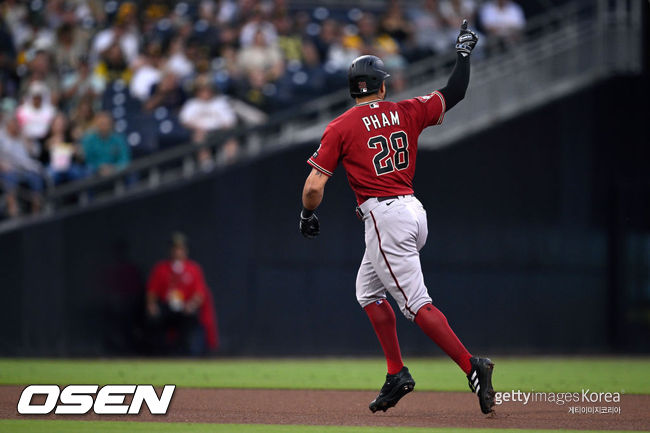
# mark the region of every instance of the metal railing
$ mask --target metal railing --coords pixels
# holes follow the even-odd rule
[[[641,68],[641,3],[637,0],[575,1],[553,10],[528,22],[525,40],[516,46],[473,63],[471,83],[465,100],[447,114],[443,126],[425,130],[419,141],[421,149],[433,149],[448,145],[461,138],[599,80],[615,74],[638,73]],[[196,163],[197,145],[185,144],[135,161],[127,168],[110,176],[86,179],[57,187],[49,191],[45,200],[45,215],[66,208],[75,208],[98,204],[199,176],[203,173]],[[214,136],[206,146],[216,151],[222,142],[231,137],[239,140],[241,151],[236,163],[243,163],[294,146],[318,141],[327,123],[352,104],[346,88],[309,102],[292,110],[276,113],[270,122],[260,126],[243,128]],[[406,73],[407,82],[420,83],[390,99],[398,100],[427,93],[444,86],[455,58],[453,51],[448,55],[425,59],[408,66]],[[0,231],[14,227],[22,222],[14,220],[0,223]],[[214,169],[218,171],[226,167],[226,162],[217,160]],[[27,218],[21,221],[27,223],[35,218]]]

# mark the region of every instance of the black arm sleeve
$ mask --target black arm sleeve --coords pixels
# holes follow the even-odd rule
[[[448,111],[464,98],[469,83],[470,71],[470,55],[462,56],[461,53],[457,53],[457,58],[456,63],[446,86],[438,90],[445,97],[446,111]]]

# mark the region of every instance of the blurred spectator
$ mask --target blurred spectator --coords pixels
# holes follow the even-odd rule
[[[462,24],[463,20],[467,20],[470,28],[476,29],[477,3],[473,0],[443,0],[440,4],[440,13],[446,24],[447,30],[446,32],[448,43],[453,46],[458,35],[458,30]],[[484,44],[479,44],[472,54],[474,59],[480,58],[482,52],[484,48]],[[482,38],[483,35],[479,33],[479,38]]]
[[[152,87],[160,81],[162,74],[160,67],[162,63],[161,52],[161,48],[159,42],[151,42],[147,45],[145,54],[139,57],[132,69],[135,71],[131,80],[129,89],[132,96],[143,102],[150,96]]]
[[[245,80],[241,80],[237,89],[237,94],[240,99],[262,111],[269,113],[273,111],[278,106],[278,93],[276,85],[269,81],[266,74],[261,70],[251,70]]]
[[[75,142],[80,142],[84,135],[92,128],[95,115],[92,98],[84,97],[79,102],[70,112],[70,131],[71,139]]]
[[[212,85],[208,83],[199,83],[195,97],[188,100],[183,106],[179,115],[181,123],[192,132],[193,142],[197,144],[204,144],[209,134],[216,131],[230,129],[236,127],[237,117],[227,97],[222,95],[216,95]],[[223,144],[222,149],[225,158],[229,160],[235,157],[239,147],[235,139],[230,138]],[[213,160],[207,148],[202,148],[199,152],[199,163],[202,169],[207,170],[212,168]]]
[[[222,0],[216,13],[218,22],[222,24],[230,23],[235,21],[240,12],[240,9],[237,0]]]
[[[254,44],[257,38],[258,33],[262,33],[266,42],[271,45],[274,45],[277,39],[277,32],[273,24],[265,20],[263,9],[259,6],[255,8],[255,9],[248,22],[241,28],[240,35],[240,45],[244,48]]]
[[[314,40],[314,42],[319,54],[321,62],[325,71],[333,76],[339,77],[339,80],[335,81],[346,83],[347,71],[352,60],[358,56],[358,52],[354,51],[351,52],[343,46],[343,36],[340,24],[336,21],[332,19],[327,19],[322,23],[320,33]]]
[[[348,35],[345,39],[348,44],[355,46],[360,52],[367,53],[380,51],[392,54],[398,52],[398,46],[391,36],[379,30],[375,16],[370,13],[366,13],[357,21],[358,34],[354,35]]]
[[[188,100],[183,106],[180,115],[180,120],[186,127],[194,132],[194,141],[200,143],[204,142],[207,133],[216,130],[233,128],[236,124],[237,119],[230,105],[227,97],[222,95],[216,95],[212,85],[208,83],[199,83],[196,92],[195,97]]]
[[[202,1],[199,5],[198,12],[198,16],[192,28],[193,32],[191,37],[194,43],[199,47],[200,51],[208,57],[212,57],[216,52],[220,43],[220,29],[217,23],[214,2],[210,1]]]
[[[99,112],[94,119],[95,129],[86,134],[82,140],[83,149],[86,165],[90,173],[106,176],[111,174],[126,167],[131,160],[130,149],[123,135],[114,131],[112,118],[109,112]]]
[[[266,34],[260,30],[255,35],[253,43],[240,51],[237,61],[239,66],[244,74],[248,74],[254,71],[262,71],[270,80],[274,80],[280,77],[284,71],[284,65],[282,53],[276,44],[268,44]]]
[[[176,14],[171,8],[173,2],[165,2],[164,1],[142,1],[138,2],[141,8],[136,24],[141,41],[150,41],[158,38],[162,36],[166,37],[169,33],[172,27],[178,25],[187,21],[182,13]],[[180,8],[178,12],[183,12]],[[187,6],[184,9],[186,13]]]
[[[298,63],[302,60],[301,46],[303,41],[301,35],[294,31],[293,25],[293,21],[288,14],[283,14],[274,20],[278,32],[277,45],[280,49],[285,60],[289,63],[294,65]]]
[[[440,13],[446,24],[450,32],[454,32],[454,42],[458,34],[458,30],[462,24],[463,20],[467,20],[470,28],[475,28],[476,23],[477,3],[473,0],[445,0],[440,3]]]
[[[34,52],[48,52],[52,47],[55,35],[52,28],[48,27],[45,18],[42,14],[34,13],[30,11],[25,19],[16,26],[18,38],[25,37],[26,41],[17,45],[24,48],[28,57]]]
[[[525,18],[522,8],[516,3],[510,0],[490,0],[482,5],[480,12],[480,19],[483,27],[490,38],[501,46],[506,46],[519,39],[525,26]]]
[[[45,138],[49,131],[52,122],[56,114],[56,109],[50,102],[48,89],[43,82],[33,82],[29,87],[25,101],[18,107],[16,114],[24,135],[28,138],[34,140],[41,140]]]
[[[135,22],[136,16],[136,7],[134,3],[130,2],[124,2],[120,6],[116,17],[112,26],[97,33],[92,43],[91,53],[94,58],[98,58],[104,55],[105,52],[115,46],[119,47],[121,53],[123,53],[125,63],[131,62],[137,57],[139,50],[139,33]]]
[[[306,84],[310,90],[306,91],[313,97],[320,95],[325,89],[326,83],[326,79],[324,71],[321,66],[319,59],[318,52],[314,44],[306,41],[302,44],[301,49],[302,64],[301,71],[305,72],[307,78],[302,82],[294,80],[294,84],[299,85]]]
[[[47,90],[48,101],[57,106],[59,98],[59,78],[56,73],[56,67],[52,66],[49,53],[44,50],[36,50],[38,51],[26,53],[27,65],[28,67],[26,75],[21,78],[21,94],[26,94],[34,83],[41,83]]]
[[[50,0],[44,5],[45,19],[49,28],[59,28],[66,23],[69,18],[71,11],[74,19],[74,5],[70,1],[60,0]],[[31,9],[36,9],[33,5]]]
[[[340,28],[337,22],[332,19],[324,20],[321,25],[320,32],[314,40],[315,45],[318,51],[321,63],[324,64],[329,60],[330,55],[330,51],[333,45],[340,45]]]
[[[176,115],[180,110],[184,104],[187,98],[186,93],[180,85],[178,77],[173,72],[167,72],[162,77],[159,83],[153,85],[151,89],[151,95],[144,101],[144,110],[151,111],[159,107],[164,107],[170,112]]]
[[[186,78],[192,75],[194,71],[194,65],[187,56],[183,39],[178,37],[171,41],[168,54],[167,61],[164,67],[165,70],[170,72],[182,79]]]
[[[437,0],[425,0],[423,7],[416,7],[409,10],[409,16],[414,24],[414,32],[417,46],[426,52],[433,53],[442,53],[454,49],[448,42],[445,21],[440,12],[439,5]]]
[[[80,65],[80,61],[87,56],[87,39],[86,34],[73,23],[62,25],[57,31],[57,41],[53,48],[53,56],[54,62],[60,74],[64,75],[75,71]]]
[[[287,74],[283,79],[282,97],[287,103],[291,103],[291,100],[302,102],[321,95],[325,90],[327,83],[327,76],[320,63],[318,52],[314,44],[306,40],[302,45],[300,50],[302,61],[298,69]]]
[[[374,53],[382,58],[388,70],[400,69],[404,67],[405,61],[400,53],[400,47],[391,36],[379,30],[376,19],[373,15],[366,12],[358,22],[358,50],[362,53]]]
[[[75,109],[83,98],[88,98],[93,99],[98,96],[104,91],[105,83],[100,77],[91,73],[90,67],[86,58],[83,57],[78,59],[76,68],[64,76],[62,80],[62,107],[67,111],[71,111]]]
[[[18,185],[24,182],[29,187],[30,193],[28,198],[31,204],[32,213],[39,212],[41,205],[41,194],[44,188],[44,183],[41,176],[42,166],[30,156],[31,142],[22,135],[20,123],[17,118],[12,116],[6,122],[0,133],[0,178],[2,186],[6,193],[6,203],[9,216],[14,217],[18,215],[20,210],[17,193]]]
[[[13,41],[13,45],[17,50],[29,42],[29,38],[32,36],[25,22],[28,12],[28,5],[23,2],[16,0],[8,0],[1,3],[4,25],[6,26],[6,30],[10,33]]]
[[[174,233],[171,240],[170,258],[156,264],[151,273],[147,288],[147,313],[154,327],[156,347],[168,354],[202,355],[208,350],[213,351],[218,348],[218,337],[216,316],[210,290],[206,284],[201,266],[188,258],[188,250],[185,236],[180,233]]]
[[[295,13],[296,14],[292,14],[294,18],[294,26],[295,32],[303,36],[303,37],[308,36],[314,37],[315,35],[311,33],[308,29],[313,22],[312,19],[312,15],[310,11],[302,10]],[[310,27],[314,30],[318,29],[312,26]]]
[[[220,41],[219,42],[221,46],[220,48],[227,47],[231,47],[239,49],[239,28],[234,25],[230,25],[221,28],[219,37]]]
[[[17,104],[15,99],[8,95],[8,92],[5,92],[6,82],[0,80],[0,123],[8,112],[9,113],[14,114]]]
[[[215,79],[220,88],[224,90],[224,91],[232,89],[234,84],[243,77],[238,67],[237,58],[238,53],[236,48],[231,45],[224,45],[221,50],[221,56],[215,59]]]
[[[101,87],[105,88],[108,82],[117,80],[121,80],[127,83],[129,82],[132,76],[132,71],[129,66],[119,44],[113,44],[103,52],[102,56],[94,71],[95,78]]]
[[[59,112],[52,123],[50,134],[46,142],[46,150],[49,155],[49,163],[47,167],[47,173],[55,185],[70,181],[78,180],[85,176],[85,169],[79,162],[81,155],[81,149],[71,139],[68,129],[68,122],[66,116]]]
[[[361,49],[363,48],[359,42],[360,41],[350,27],[346,27],[345,34],[341,33],[340,35],[340,39],[333,43],[330,47],[328,59],[328,65],[334,70],[347,72],[347,70],[353,60],[361,54]]]
[[[381,31],[388,35],[400,45],[403,50],[408,50],[412,39],[412,27],[405,17],[404,12],[398,0],[392,0],[385,14],[382,18],[380,23]]]

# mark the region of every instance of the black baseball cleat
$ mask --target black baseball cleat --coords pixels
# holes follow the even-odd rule
[[[373,413],[377,412],[379,410],[385,411],[390,408],[395,406],[401,398],[413,390],[415,386],[415,382],[409,372],[408,368],[405,366],[395,375],[386,374],[386,380],[380,391],[379,395],[370,403],[369,408]]]
[[[492,412],[495,404],[495,393],[491,382],[494,364],[490,359],[486,358],[472,357],[470,361],[472,369],[467,376],[470,389],[477,394],[481,410],[484,414],[488,414]]]

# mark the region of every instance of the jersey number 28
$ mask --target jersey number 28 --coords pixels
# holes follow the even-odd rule
[[[397,131],[392,133],[388,139],[381,135],[370,138],[368,142],[368,147],[376,150],[379,146],[381,150],[373,157],[373,162],[376,173],[379,176],[398,170],[405,170],[409,165],[408,139],[405,131]],[[395,151],[391,159],[390,150],[391,147]]]

